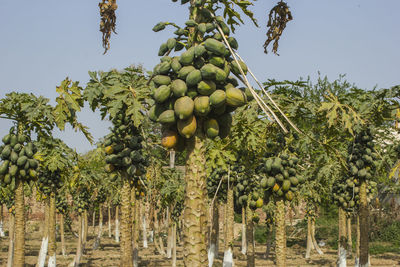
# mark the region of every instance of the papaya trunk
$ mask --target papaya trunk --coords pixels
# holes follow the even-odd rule
[[[108,212],[108,235],[110,239],[112,237],[111,222],[111,204],[109,203],[107,208]]]
[[[276,266],[281,267],[285,267],[286,265],[286,242],[285,211],[285,204],[283,199],[281,199],[277,201],[276,206],[277,211],[276,214],[276,246],[275,250],[276,254]]]
[[[174,221],[173,225],[173,229],[172,238],[173,242],[172,247],[173,245],[172,254],[172,267],[176,267],[177,253],[175,252],[177,252],[176,235],[176,224]]]
[[[269,259],[270,252],[272,244],[272,225],[268,223],[266,227],[267,227],[267,240],[266,251],[265,258],[268,259]]]
[[[61,245],[62,255],[65,256],[66,256],[65,238],[64,221],[64,215],[62,214],[60,214],[60,231]]]
[[[305,258],[307,259],[310,258],[310,255],[312,248],[311,225],[311,218],[312,217],[308,216],[307,221],[307,245]]]
[[[167,258],[171,258],[172,256],[172,228],[170,212],[170,207],[168,207],[167,210],[167,225],[168,229],[167,244]]]
[[[55,267],[56,265],[56,230],[55,232],[56,219],[55,214],[56,216],[56,210],[55,197],[52,193],[50,197],[49,218],[49,250],[48,267]]]
[[[186,170],[185,179],[186,185],[184,211],[183,216],[184,250],[184,265],[194,267],[203,266],[207,265],[206,229],[206,172],[204,135],[199,128],[196,135],[187,141],[187,149]],[[201,121],[199,120],[199,125],[201,125]]]
[[[142,234],[143,244],[143,248],[148,248],[147,231],[146,214],[145,212],[146,208],[143,202],[142,209],[142,215],[141,213],[142,221]]]
[[[84,210],[84,224],[83,241],[83,251],[85,247],[85,246],[87,242],[88,236],[88,211],[86,210]]]
[[[338,257],[337,266],[340,267],[346,267],[346,256],[347,250],[346,231],[346,218],[345,211],[341,208],[339,208],[339,230],[338,249]]]
[[[24,199],[24,182],[17,178],[17,183],[15,193],[15,245],[14,262],[13,267],[23,267],[25,264],[25,222]]]
[[[13,265],[14,249],[15,237],[15,233],[14,229],[15,218],[14,214],[10,213],[9,216],[9,245],[8,252],[7,267],[12,267]]]
[[[356,224],[356,250],[355,263],[355,267],[359,267],[360,251],[360,223],[359,216],[357,213]]]
[[[311,225],[311,235],[313,246],[320,255],[324,254],[320,248],[317,242],[316,243],[315,234],[315,218],[312,218]]]
[[[47,200],[45,200],[45,212],[44,210],[45,215],[45,219],[43,229],[43,234],[41,246],[39,253],[37,265],[35,266],[39,267],[43,267],[45,264],[47,254],[49,238],[49,216],[50,212],[49,201]]]
[[[219,214],[218,203],[214,202],[212,208],[212,215],[211,222],[212,222],[210,238],[209,253],[209,258],[208,256],[209,262],[209,267],[213,266],[214,259],[218,257],[219,237]]]
[[[230,184],[230,186],[228,186],[227,195],[227,202],[225,208],[225,245],[224,252],[223,267],[229,267],[234,266],[233,256],[234,234],[234,215],[233,188]]]
[[[246,219],[246,235],[248,244],[247,245],[247,267],[255,267],[255,251],[254,234],[254,230],[252,218],[252,212],[248,205],[247,207],[246,214],[247,221]]]
[[[121,262],[120,267],[133,267],[133,257],[132,238],[132,234],[131,199],[131,191],[129,183],[127,179],[126,175],[124,175],[124,179],[123,186],[121,192]]]
[[[77,267],[79,266],[81,257],[82,255],[82,247],[83,233],[84,225],[82,213],[79,214],[78,225],[78,236],[77,249],[76,253],[72,266]]]
[[[120,242],[120,238],[119,221],[119,206],[117,205],[115,209],[116,210],[115,213],[115,242],[119,243]]]
[[[159,247],[159,251],[161,255],[165,255],[166,254],[165,251],[163,241],[161,234],[160,227],[160,223],[159,218],[156,218],[156,222],[155,227],[156,231],[157,239],[156,238],[157,247]]]
[[[102,233],[103,219],[102,205],[100,203],[99,205],[99,216],[98,231],[96,239],[94,243],[93,249],[96,250],[100,245]]]
[[[133,230],[133,241],[132,245],[133,251],[133,266],[136,267],[138,266],[139,256],[138,254],[139,250],[139,235],[140,215],[140,204],[139,200],[137,200],[135,196],[136,194],[134,189],[132,189],[132,197],[131,201],[134,202],[133,208],[134,208],[132,215],[134,219]]]
[[[247,253],[247,248],[246,231],[246,218],[245,209],[246,208],[242,207],[242,238],[241,242],[242,244],[241,253],[244,255],[248,254]]]
[[[360,267],[368,267],[369,265],[369,241],[368,236],[369,232],[368,217],[369,215],[367,199],[367,185],[366,181],[362,181],[360,187],[360,261]]]
[[[347,241],[348,257],[352,258],[352,241],[351,220],[350,214],[348,214],[347,219],[347,225],[346,223],[347,229]]]
[[[0,237],[5,237],[5,234],[3,228],[3,204],[1,204],[0,207]]]

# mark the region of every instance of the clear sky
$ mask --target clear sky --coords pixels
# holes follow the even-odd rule
[[[141,64],[148,69],[152,69],[159,59],[157,55],[159,45],[173,35],[171,30],[155,33],[150,29],[160,21],[170,21],[181,25],[187,20],[187,6],[182,6],[169,0],[149,0],[145,1],[119,0],[117,14],[117,34],[111,37],[111,50],[104,56],[99,29],[98,0],[42,0],[38,1],[26,0],[0,0],[0,98],[10,91],[28,92],[54,99],[56,95],[55,88],[67,76],[85,86],[89,78],[88,71],[100,70],[121,69],[132,64]],[[256,28],[246,19],[246,25],[239,27],[235,36],[239,42],[239,53],[260,80],[264,81],[269,78],[295,80],[301,77],[310,76],[314,81],[319,72],[333,81],[340,74],[347,74],[347,80],[361,88],[370,89],[376,86],[380,88],[400,84],[400,17],[398,13],[400,6],[400,0],[303,0],[287,0],[295,19],[288,24],[280,43],[279,56],[263,53],[268,12],[278,0],[258,0],[252,8],[261,28]],[[86,108],[79,115],[79,120],[88,126],[96,140],[108,133],[109,122],[102,122],[99,115]],[[79,152],[85,152],[91,148],[89,142],[80,134],[68,129],[64,133],[54,133]],[[0,136],[4,135],[10,126],[8,121],[0,120]]]

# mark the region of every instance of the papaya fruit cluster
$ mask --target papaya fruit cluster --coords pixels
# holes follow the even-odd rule
[[[209,199],[213,199],[216,192],[218,191],[215,202],[216,201],[226,202],[227,198],[227,188],[228,172],[223,169],[219,168],[217,168],[212,171],[210,175],[207,176],[207,190]],[[230,179],[230,182],[233,187],[233,180]],[[221,185],[219,186],[220,182],[221,182]],[[222,182],[221,181],[223,178]]]
[[[91,194],[87,188],[85,187],[80,187],[79,190],[72,194],[73,198],[73,206],[76,211],[80,214],[89,209],[89,204],[91,196]]]
[[[296,192],[298,187],[303,181],[300,177],[296,177],[297,172],[296,170],[296,166],[298,162],[298,158],[290,155],[286,153],[281,153],[279,156],[266,158],[264,157],[261,162],[256,171],[261,178],[260,184],[263,189],[264,188],[266,196],[272,195],[276,197],[282,197],[288,201],[292,200],[294,196],[294,192]]]
[[[55,197],[56,203],[56,211],[61,214],[67,214],[68,212],[68,202],[66,196],[62,194],[56,194],[56,199]]]
[[[238,49],[238,44],[235,38],[229,36],[230,31],[223,18],[218,17],[214,20],[206,8],[199,8],[199,20],[190,20],[186,22],[186,27],[175,30],[176,38],[170,38],[167,42],[162,44],[158,54],[161,58],[160,63],[155,66],[150,84],[152,88],[152,96],[155,102],[149,112],[149,117],[152,121],[161,123],[163,127],[162,145],[166,148],[184,147],[184,140],[192,137],[197,129],[201,129],[208,138],[214,138],[218,136],[224,138],[229,134],[232,121],[231,112],[237,108],[246,104],[252,96],[249,90],[244,88],[238,88],[239,84],[237,79],[233,75],[240,77],[239,65],[234,61],[229,50],[223,42],[222,36],[216,29],[217,23],[222,29],[232,49]],[[168,55],[172,50],[179,51],[185,47],[182,39],[188,39],[189,33],[197,40],[186,44],[186,50],[178,56],[172,57]],[[154,31],[165,29],[165,23],[161,22],[154,27]],[[247,66],[240,61],[240,66],[247,74]]]
[[[334,184],[332,189],[333,193],[332,195],[334,203],[346,211],[351,212],[358,208],[360,203],[360,198],[359,194],[360,190],[360,180],[356,178],[347,178],[340,182]],[[377,195],[377,183],[373,181],[367,181],[367,198],[370,199]]]
[[[61,178],[61,172],[59,171],[51,171],[45,170],[47,171],[40,171],[39,173],[39,177],[37,180],[37,184],[39,191],[46,195],[46,196],[50,196],[51,193],[55,194],[63,185],[63,182]]]
[[[18,135],[12,132],[4,136],[2,140],[3,144],[0,147],[0,155],[3,162],[0,165],[0,177],[2,181],[6,184],[11,184],[13,179],[21,179],[25,181],[36,179],[37,175],[36,171],[39,165],[37,160],[33,158],[34,154],[38,151],[35,146],[26,135]]]
[[[144,175],[147,162],[142,155],[142,143],[143,139],[138,129],[133,124],[129,117],[124,115],[126,113],[122,110],[112,121],[114,126],[111,133],[107,135],[104,142],[106,157],[105,159],[106,163],[105,170],[110,173],[114,171],[125,171],[132,179],[136,176]]]
[[[369,128],[358,133],[355,138],[354,143],[348,145],[348,158],[347,162],[349,167],[349,176],[355,179],[366,180],[371,180],[373,176],[374,172],[376,168],[376,164],[378,160],[378,155],[375,151],[373,141],[373,136]]]

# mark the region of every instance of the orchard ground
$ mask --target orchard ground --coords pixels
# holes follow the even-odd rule
[[[319,255],[313,250],[310,259],[305,259],[306,234],[307,228],[301,214],[297,216],[291,216],[288,212],[287,221],[287,266],[336,266],[337,255],[335,237],[337,233],[337,225],[334,214],[323,213],[317,220],[317,226],[316,235],[318,240],[325,243],[322,248],[324,255]],[[120,254],[120,247],[113,237],[109,238],[108,233],[107,216],[105,212],[101,246],[96,250],[92,249],[97,233],[97,221],[94,229],[91,225],[92,221],[89,216],[89,229],[88,242],[85,247],[85,252],[80,266],[119,266]],[[42,239],[43,216],[38,205],[33,205],[26,227],[26,266],[35,266]],[[395,240],[389,243],[377,238],[370,243],[371,266],[400,266],[400,249]],[[259,224],[255,230],[256,246],[256,266],[274,266],[274,248],[272,247],[269,259],[265,259],[266,243],[265,228],[264,224]],[[171,260],[157,253],[154,243],[149,243],[149,248],[143,248],[143,243],[139,242],[140,266],[171,266]],[[67,256],[62,256],[59,232],[57,232],[57,266],[68,266],[75,256],[77,239],[74,234],[65,230]],[[235,226],[235,266],[246,266],[246,257],[240,253],[240,234],[241,224],[236,221]],[[4,227],[7,236],[0,239],[1,250],[0,255],[0,266],[6,266],[8,246],[8,219],[6,215]],[[219,256],[213,266],[222,266],[223,250],[223,225],[221,219],[220,226],[220,243]],[[177,266],[183,266],[182,251],[182,241],[177,247]],[[73,231],[77,232],[77,220],[76,217],[73,221]],[[354,258],[348,258],[348,266],[354,266]],[[114,221],[112,221],[112,229],[114,232]],[[59,230],[59,224],[56,229]]]

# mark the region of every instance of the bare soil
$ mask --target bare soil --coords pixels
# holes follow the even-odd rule
[[[95,250],[92,249],[96,234],[94,232],[92,227],[89,227],[89,235],[84,254],[82,259],[81,266],[91,266],[98,267],[105,266],[109,267],[114,266],[119,266],[119,244],[115,242],[114,238],[108,238],[107,226],[105,226],[99,249]],[[299,245],[295,245],[287,249],[287,266],[294,266],[298,267],[309,266],[335,266],[337,252],[326,247],[322,248],[324,255],[312,254],[309,260],[304,259],[305,248]],[[42,224],[37,222],[28,222],[27,226],[26,243],[26,266],[32,267],[36,265],[38,255],[40,248],[42,236],[40,228]],[[157,254],[153,244],[149,242],[149,248],[144,249],[141,243],[139,252],[140,260],[140,266],[152,266],[156,267],[171,266],[171,260]],[[57,266],[67,266],[73,259],[75,254],[77,239],[73,234],[68,233],[66,236],[66,241],[67,257],[61,256],[61,247],[59,235],[57,239]],[[371,266],[400,266],[400,255],[391,253],[371,256]],[[256,249],[256,266],[274,266],[274,252],[272,248],[270,259],[264,259],[266,249],[265,245],[257,244]],[[8,237],[0,238],[0,266],[6,266],[7,261],[8,241]],[[237,242],[235,249],[235,266],[246,266],[246,257],[239,252],[240,248],[240,242]],[[223,245],[221,242],[219,256],[213,265],[217,267],[222,266],[223,249]],[[177,250],[178,259],[177,266],[183,266],[182,252],[182,248],[180,245]],[[354,259],[348,259],[348,266],[354,266]],[[6,222],[5,230],[8,230]]]

